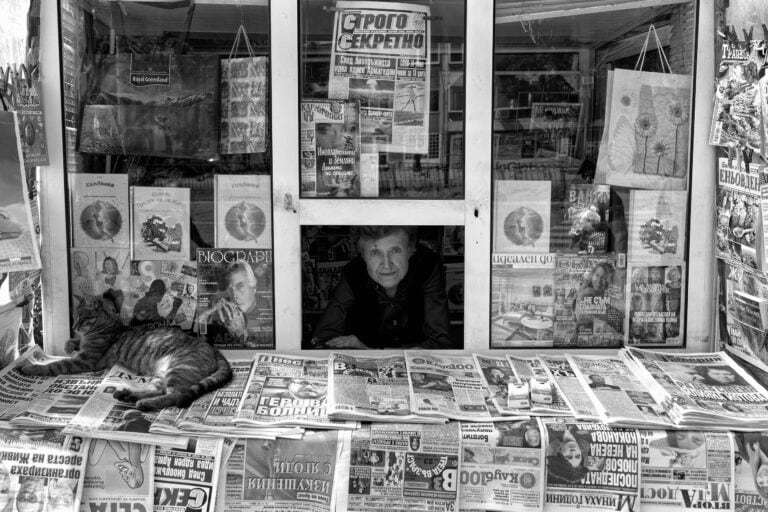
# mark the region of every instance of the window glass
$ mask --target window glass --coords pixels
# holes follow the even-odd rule
[[[578,0],[561,4],[551,13],[546,6],[530,9],[530,2],[497,1],[494,63],[493,168],[493,238],[491,274],[491,348],[529,347],[588,348],[630,345],[682,346],[685,304],[686,246],[695,4],[686,1],[650,8],[632,8],[628,1],[586,11]]]
[[[177,325],[223,348],[274,348],[271,174],[269,83],[269,7],[266,1],[163,3],[62,0],[61,23],[66,164],[69,190],[71,287],[74,311],[83,300],[99,299],[126,324]]]
[[[411,348],[416,347],[442,349],[463,347],[464,281],[464,226],[302,226],[302,266],[303,348],[365,349],[370,348]]]
[[[301,0],[301,112],[300,161],[301,197],[463,198],[464,63],[465,7],[464,1],[392,3],[357,1]]]

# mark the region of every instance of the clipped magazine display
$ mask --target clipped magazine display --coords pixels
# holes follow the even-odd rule
[[[186,188],[142,187],[131,187],[132,209],[132,259],[163,260],[188,260],[190,256],[190,190]]]
[[[652,345],[681,346],[684,320],[681,314],[685,288],[685,265],[658,265],[630,264],[628,271],[629,278],[625,330],[628,334],[628,345]]]
[[[216,246],[233,249],[244,248],[272,249],[271,196],[271,177],[266,175],[224,175],[216,174],[214,180],[215,214],[214,218]]]
[[[109,174],[88,174],[72,173],[70,177],[71,208],[72,214],[73,248],[130,248],[129,192],[127,175]]]
[[[80,505],[87,510],[119,510],[121,504],[128,503],[135,510],[152,510],[155,490],[155,446],[124,441],[93,439],[87,453],[87,463],[85,469],[85,483]]]

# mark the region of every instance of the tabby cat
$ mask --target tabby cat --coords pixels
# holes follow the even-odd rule
[[[232,378],[231,366],[221,352],[207,343],[204,339],[190,336],[177,327],[152,328],[147,326],[126,327],[121,321],[114,303],[106,298],[79,299],[74,329],[80,336],[79,351],[72,357],[55,361],[48,364],[36,364],[28,362],[21,367],[21,371],[29,375],[42,375],[47,376],[103,370],[119,364],[140,375],[153,376],[150,387],[138,390],[120,389],[113,394],[116,399],[126,402],[135,402],[138,409],[143,410],[161,409],[170,406],[185,407],[201,395],[226,385]]]

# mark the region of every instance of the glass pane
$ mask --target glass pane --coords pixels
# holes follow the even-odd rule
[[[116,310],[125,324],[177,325],[223,348],[274,348],[271,178],[271,153],[269,131],[269,7],[264,0],[245,0],[230,4],[201,2],[193,4],[64,0],[61,4],[61,17],[66,151],[71,221],[71,288],[76,307],[82,297],[97,297]]]
[[[464,65],[465,6],[464,1],[395,3],[382,7],[382,2],[314,0],[300,0],[302,58],[301,147],[301,197],[463,198]]]
[[[433,348],[442,349],[463,347],[464,280],[464,226],[302,226],[302,268],[303,348]]]
[[[620,4],[582,14],[578,0],[558,5],[557,12],[522,15],[527,8],[510,0],[497,0],[494,73],[493,167],[493,226],[491,348],[528,347],[592,348],[631,345],[682,346],[683,336],[691,102],[695,4],[684,1],[658,7],[635,9]]]

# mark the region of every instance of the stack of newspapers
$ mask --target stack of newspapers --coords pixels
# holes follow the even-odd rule
[[[724,352],[710,353],[678,353],[656,352],[627,347],[621,351],[621,356],[628,366],[646,387],[655,400],[663,405],[676,428],[700,428],[710,430],[763,430],[768,428],[768,391]]]

